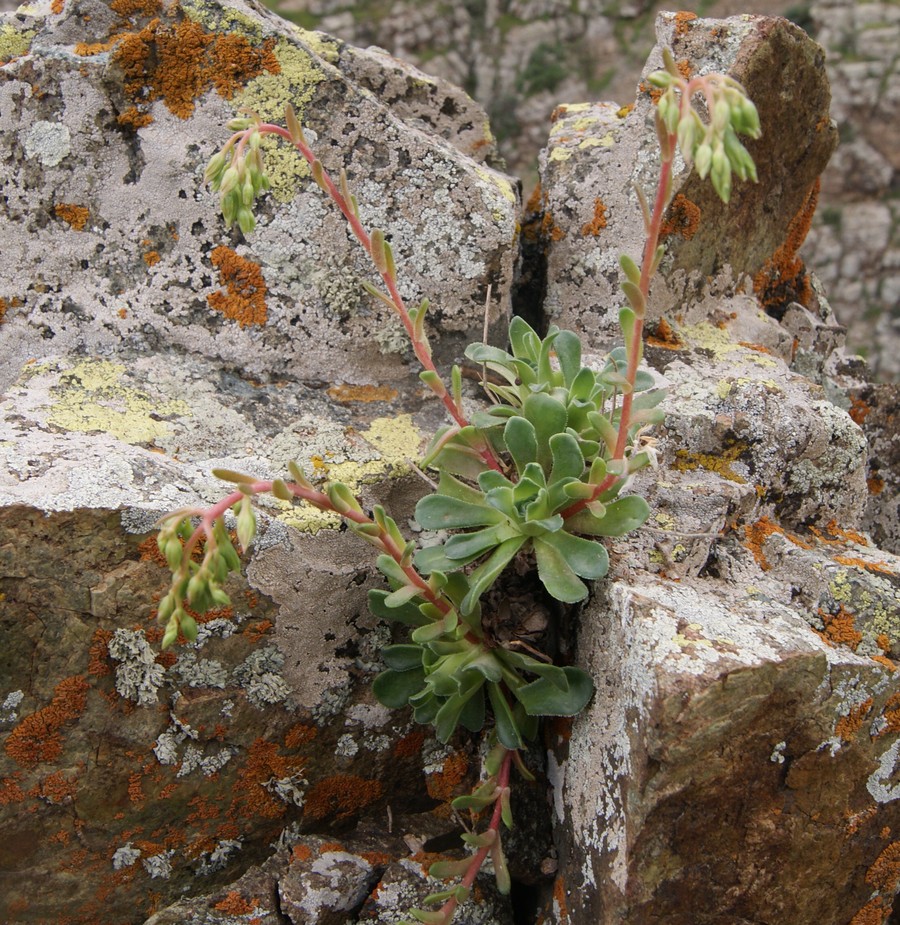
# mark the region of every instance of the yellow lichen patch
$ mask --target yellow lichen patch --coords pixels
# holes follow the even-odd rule
[[[89,209],[83,206],[67,203],[58,203],[54,208],[54,212],[58,218],[64,221],[75,231],[82,231],[89,217]]]
[[[393,417],[386,417],[374,419],[368,430],[359,435],[378,452],[379,458],[362,462],[348,461],[325,466],[327,477],[345,484],[356,494],[362,485],[385,475],[399,474],[407,470],[410,459],[415,459],[419,454],[421,435],[413,423],[411,415],[404,414]],[[315,534],[321,529],[337,529],[342,521],[336,514],[320,511],[307,505],[294,508],[290,508],[279,518],[285,523],[301,531]]]
[[[300,46],[281,39],[272,51],[279,70],[257,76],[247,83],[243,91],[235,99],[236,107],[253,111],[263,120],[280,121],[283,117],[285,106],[289,103],[293,106],[299,120],[304,121],[306,109],[313,99],[318,85],[326,78],[316,58]],[[309,175],[309,166],[292,148],[278,143],[272,138],[265,138],[263,143],[267,172],[275,200],[289,202],[296,194],[298,182]]]
[[[788,227],[786,239],[754,277],[753,286],[755,294],[763,307],[777,314],[791,302],[795,301],[807,306],[812,296],[811,284],[802,259],[797,255],[809,231],[818,200],[821,180],[817,178]]]
[[[549,160],[553,162],[560,162],[568,160],[572,155],[572,151],[561,146],[556,146],[550,151]]]
[[[21,31],[10,24],[2,24],[0,28],[0,63],[5,63],[14,58],[27,53],[35,34],[34,30]]]
[[[238,322],[241,328],[253,325],[265,325],[267,318],[266,293],[267,287],[259,265],[240,256],[226,246],[219,246],[213,250],[210,256],[211,262],[220,272],[220,284],[226,287],[226,291],[219,291],[208,296],[207,300],[211,307],[220,312],[230,319]]]
[[[119,385],[126,367],[106,361],[87,359],[77,363],[63,375],[61,383],[53,389],[55,399],[47,419],[49,423],[68,431],[92,432],[96,431],[108,433],[125,443],[136,444],[151,442],[169,432],[167,424],[158,418],[165,415],[190,415],[189,405],[182,401],[154,402],[147,394],[133,388]]]
[[[727,480],[745,485],[747,480],[732,470],[732,465],[748,447],[744,444],[739,443],[724,450],[718,454],[690,453],[685,450],[677,450],[673,468],[682,472],[695,470],[700,468],[715,472]]]
[[[603,228],[607,228],[607,207],[601,198],[597,197],[594,201],[593,217],[591,221],[583,225],[581,231],[582,236],[598,236]]]
[[[336,64],[339,59],[339,45],[338,40],[324,33],[305,29],[295,25],[294,30],[299,38],[309,49],[329,63]]]
[[[326,393],[333,399],[341,403],[385,401],[391,401],[398,396],[397,390],[386,386],[365,385],[359,386],[344,384],[339,384],[329,388]]]
[[[475,172],[481,179],[497,188],[503,197],[510,203],[515,204],[517,197],[510,183],[500,175],[480,167],[476,167]]]
[[[701,216],[701,209],[679,192],[675,197],[668,209],[660,230],[661,237],[677,234],[688,240],[692,239],[698,228]]]

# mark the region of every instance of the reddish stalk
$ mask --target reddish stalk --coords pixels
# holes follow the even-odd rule
[[[473,855],[466,873],[459,883],[467,889],[471,889],[480,870],[491,849],[490,845],[481,848]],[[498,775],[497,790],[501,792],[509,786],[510,771],[514,750],[506,750]],[[498,838],[502,819],[502,802],[499,793],[495,802],[490,824],[487,831],[495,831]],[[439,911],[444,917],[445,923],[450,921],[459,903],[455,897],[450,897]]]
[[[376,269],[379,274],[409,338],[416,356],[423,369],[435,375],[426,383],[441,401],[448,413],[461,429],[470,425],[462,410],[453,399],[443,383],[433,362],[428,342],[418,338],[408,312],[393,275],[380,269],[376,264]],[[321,180],[325,190],[344,216],[356,238],[374,263],[371,237],[338,187],[324,169],[321,170]],[[312,168],[314,163],[320,163],[311,148],[302,140],[295,139],[287,129],[274,124],[263,123],[254,126],[254,130],[264,134],[276,134],[291,143]],[[502,472],[503,468],[486,443],[479,451],[484,462],[489,468]]]

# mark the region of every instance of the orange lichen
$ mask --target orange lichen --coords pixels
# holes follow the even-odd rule
[[[324,842],[320,845],[318,850],[320,855],[330,852],[342,852],[346,850],[344,845],[342,843],[335,841],[330,842]]]
[[[695,235],[701,218],[701,210],[696,204],[680,193],[674,198],[666,213],[664,220],[660,229],[660,236],[665,237],[676,233],[689,241]]]
[[[260,266],[239,256],[232,250],[224,246],[217,246],[210,255],[211,262],[220,272],[220,285],[226,286],[226,292],[220,291],[207,296],[207,301],[212,308],[223,313],[227,318],[237,321],[242,328],[252,325],[262,325],[266,323],[267,317],[266,299],[267,287]]]
[[[898,665],[885,655],[870,656],[872,660],[888,670],[891,674],[898,670]]]
[[[295,749],[314,740],[318,736],[318,731],[315,727],[302,724],[296,724],[289,729],[285,734],[284,739],[284,747],[290,749]]]
[[[258,899],[248,900],[241,896],[239,892],[235,890],[230,890],[224,899],[214,905],[214,909],[229,915],[244,915],[252,913],[258,908],[260,904]]]
[[[865,878],[867,883],[884,896],[893,896],[900,884],[900,841],[895,841],[888,845],[881,853],[868,871]]]
[[[110,4],[110,8],[121,16],[125,18],[140,15],[150,18],[158,14],[162,8],[161,0],[113,0]]]
[[[599,197],[594,199],[594,207],[592,220],[582,226],[581,232],[582,236],[598,236],[601,230],[607,228],[607,207]]]
[[[556,242],[566,238],[566,233],[555,222],[551,214],[548,211],[543,217],[540,226],[540,235],[545,240],[550,240]]]
[[[860,729],[867,715],[871,709],[873,702],[873,698],[870,698],[855,707],[851,708],[847,715],[840,718],[836,724],[835,729],[835,734],[842,740],[847,742],[851,741],[856,732]]]
[[[886,726],[882,734],[892,733],[900,731],[900,693],[895,693],[885,702],[883,713],[883,717],[886,723]]]
[[[81,716],[86,704],[86,692],[90,687],[81,676],[73,676],[60,682],[56,687],[50,704],[25,718],[11,731],[4,746],[7,753],[16,763],[31,768],[40,762],[51,761],[58,757],[62,750],[61,728]]]
[[[343,384],[338,384],[327,389],[327,394],[333,399],[341,403],[361,402],[366,403],[378,401],[391,401],[398,396],[397,390],[386,386],[364,385],[358,386]]]
[[[455,752],[446,758],[440,771],[427,776],[426,783],[427,792],[432,798],[441,802],[446,802],[459,795],[458,791],[461,783],[465,780],[469,767],[468,757],[462,752]]]
[[[161,258],[159,253],[155,250],[151,250],[142,254],[142,258],[149,268],[158,263]]]
[[[891,913],[892,909],[890,904],[877,897],[870,901],[861,909],[854,916],[849,925],[884,925]]]
[[[696,13],[685,11],[680,11],[675,14],[674,20],[675,22],[675,35],[685,35],[689,30],[689,24],[698,18]]]
[[[895,570],[886,563],[882,562],[870,562],[857,557],[839,555],[834,557],[834,562],[868,571],[876,572],[893,575]]]
[[[24,800],[26,795],[18,783],[18,774],[11,777],[0,779],[0,806],[6,805]]]
[[[57,15],[63,12],[65,0],[52,0],[51,7],[51,12]]]
[[[810,545],[772,522],[765,516],[754,524],[744,525],[743,528],[746,538],[744,545],[750,550],[763,572],[768,570],[772,567],[763,551],[766,540],[774,534],[783,535],[794,544],[803,549],[810,549]]]
[[[828,545],[840,545],[849,541],[861,546],[868,546],[869,542],[863,535],[851,530],[845,530],[839,527],[833,518],[826,526],[823,531],[813,526],[809,527],[810,532],[821,542]]]
[[[89,651],[89,661],[87,670],[89,674],[98,677],[112,674],[112,668],[109,662],[108,644],[113,635],[113,631],[98,628],[94,631]]]
[[[272,629],[274,625],[271,620],[266,619],[256,623],[250,624],[242,631],[242,635],[252,644],[258,643]]]
[[[883,652],[887,653],[891,651],[892,645],[891,641],[887,634],[881,633],[876,636],[876,643]]]
[[[301,773],[305,763],[303,758],[293,755],[286,756],[281,754],[277,744],[263,739],[258,739],[249,748],[247,757],[234,785],[231,813],[236,815],[274,819],[283,815],[286,810],[285,804],[266,789],[266,784],[273,779],[280,780],[290,778]]]
[[[812,288],[805,266],[798,253],[809,231],[818,200],[821,180],[817,179],[810,188],[798,211],[788,226],[786,239],[754,277],[753,289],[762,306],[777,317],[792,301],[807,306],[812,298]]]
[[[553,897],[556,908],[557,918],[562,925],[568,921],[568,913],[565,883],[562,876],[557,876],[554,882],[553,889]]]
[[[867,487],[870,494],[877,495],[884,491],[885,484],[884,480],[877,476],[872,476],[867,479]]]
[[[865,420],[870,413],[872,409],[867,403],[857,396],[851,396],[850,403],[850,408],[848,412],[852,420],[859,425],[862,426]]]
[[[421,753],[425,737],[424,732],[420,730],[416,730],[403,737],[394,746],[393,753],[396,758],[401,758],[412,757]]]
[[[682,342],[675,331],[665,318],[660,318],[656,324],[652,335],[648,336],[647,341],[648,345],[670,350],[677,350],[681,348]]]
[[[228,100],[249,80],[264,72],[279,73],[280,66],[273,52],[274,42],[270,39],[255,49],[244,36],[232,33],[222,35],[205,31],[199,24],[188,19],[167,22],[154,17],[140,30],[123,31],[112,36],[107,42],[75,45],[75,54],[89,56],[111,50],[113,59],[123,72],[125,93],[135,105],[123,113],[124,123],[137,127],[151,121],[146,111],[152,102],[161,99],[172,113],[181,118],[187,118],[193,113],[195,101],[211,87]],[[126,18],[135,14],[152,15],[160,11],[158,0],[121,0],[121,14]],[[172,6],[173,15],[177,15],[177,5]]]
[[[153,118],[149,113],[141,112],[136,106],[132,106],[127,109],[118,115],[116,120],[119,125],[136,130],[146,126],[153,122]]]
[[[862,640],[862,635],[856,628],[854,614],[847,612],[842,604],[836,614],[831,614],[820,609],[819,614],[825,625],[825,633],[827,638],[834,643],[846,645],[854,650]]]
[[[302,862],[308,860],[312,855],[312,850],[308,845],[302,844],[298,844],[293,847],[292,852],[292,859]]]
[[[58,203],[54,208],[54,212],[58,218],[64,221],[74,230],[79,231],[83,230],[89,217],[90,213],[87,207],[69,203]]]
[[[393,856],[386,852],[378,851],[361,851],[358,855],[374,867],[385,867],[393,861]]]
[[[305,808],[305,818],[316,820],[332,817],[337,821],[345,820],[357,814],[363,809],[379,800],[383,793],[383,786],[380,781],[351,775],[338,774],[324,779],[315,784],[306,795]]]

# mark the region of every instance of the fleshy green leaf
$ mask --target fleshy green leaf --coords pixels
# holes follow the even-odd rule
[[[403,672],[422,667],[422,648],[416,645],[402,644],[398,644],[385,647],[380,653],[387,667],[396,671]]]
[[[495,684],[488,684],[489,696],[495,719],[497,738],[507,749],[519,749],[523,747],[522,736],[518,729],[511,709],[502,690]]]
[[[566,523],[566,531],[594,536],[621,536],[641,526],[649,517],[650,509],[645,499],[639,496],[632,495],[615,500],[606,505],[606,512],[603,518],[598,518],[585,509],[568,519]]]
[[[523,417],[517,416],[509,419],[504,429],[504,440],[521,478],[527,464],[536,462],[538,457],[538,449],[536,432],[534,426]]]
[[[573,603],[586,599],[589,590],[568,564],[562,554],[552,543],[538,538],[533,541],[538,569],[538,575],[547,592],[556,599],[566,603]]]
[[[552,436],[549,441],[552,458],[552,469],[547,483],[552,484],[566,478],[581,478],[585,467],[584,460],[576,439],[567,433],[559,433]]]
[[[560,531],[545,541],[559,551],[571,569],[581,578],[592,579],[598,579],[604,577],[608,570],[608,555],[606,549],[600,544],[594,541],[575,536],[566,531]]]
[[[390,592],[380,589],[373,589],[368,592],[368,605],[372,614],[384,620],[395,621],[414,626],[423,625],[430,622],[416,606],[409,604],[396,608],[389,607],[383,602]]]
[[[593,683],[589,675],[580,669],[572,667],[562,668],[568,678],[568,691],[563,691],[546,678],[540,678],[515,690],[514,694],[530,716],[575,716],[587,705],[593,693]]]
[[[446,556],[459,566],[467,564],[477,558],[509,537],[512,529],[506,524],[498,524],[475,532],[453,536],[444,544],[443,549]]]
[[[462,602],[460,608],[463,614],[470,614],[482,595],[496,580],[504,569],[514,557],[527,539],[523,536],[517,536],[505,541],[496,548],[489,558],[469,575],[470,588]]]
[[[379,702],[388,707],[394,709],[401,708],[407,705],[409,698],[421,690],[425,679],[424,669],[419,668],[414,670],[398,671],[389,669],[379,674],[373,682],[373,691]]]
[[[559,401],[545,393],[537,393],[528,396],[523,404],[523,414],[533,425],[537,434],[538,448],[538,461],[546,473],[550,471],[552,460],[549,442],[551,437],[557,434],[565,433],[568,415],[565,406]]]
[[[502,514],[485,505],[478,505],[439,494],[433,494],[421,499],[416,506],[415,513],[416,519],[425,529],[434,530],[485,526],[501,522],[504,518]]]
[[[571,331],[563,330],[558,335],[554,342],[554,348],[566,386],[570,388],[581,370],[581,342],[579,337]]]

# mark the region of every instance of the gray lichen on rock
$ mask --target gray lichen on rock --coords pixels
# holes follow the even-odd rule
[[[116,667],[116,688],[120,695],[142,706],[149,706],[157,703],[159,689],[163,682],[165,670],[156,660],[156,654],[141,631],[117,629],[108,643],[109,655],[119,663]]]

